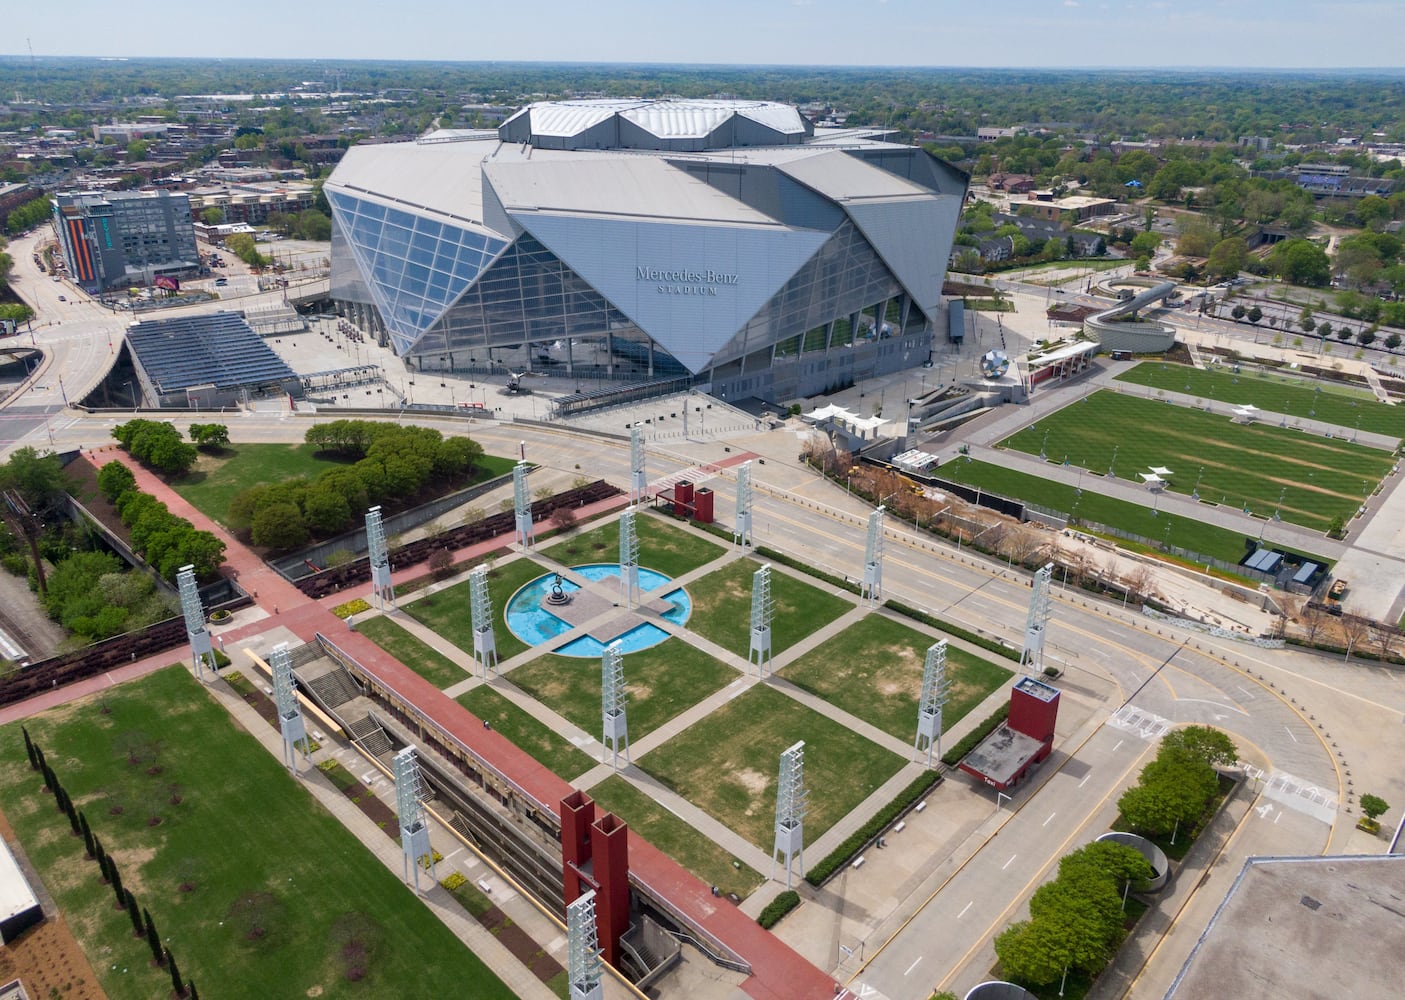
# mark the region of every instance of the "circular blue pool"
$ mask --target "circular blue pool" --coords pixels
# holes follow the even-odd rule
[[[557,574],[548,573],[533,580],[519,589],[509,600],[505,612],[506,625],[517,638],[531,646],[548,644],[574,627],[543,606],[543,600],[552,587]],[[643,622],[614,639],[625,653],[634,652],[657,645],[669,637],[669,633],[650,622]],[[675,588],[662,596],[672,606],[662,616],[677,625],[685,624],[691,613],[691,601],[685,589]],[[590,636],[581,636],[554,649],[557,654],[579,657],[600,657],[605,645]],[[571,567],[572,572],[592,582],[605,582],[620,577],[619,563],[597,563]],[[666,575],[643,567],[638,570],[641,595],[664,588],[672,579]],[[568,594],[581,590],[578,585],[563,577],[561,582],[562,590]]]

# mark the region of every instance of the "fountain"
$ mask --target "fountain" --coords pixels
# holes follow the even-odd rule
[[[632,653],[667,640],[669,633],[633,609],[621,609],[613,589],[619,583],[620,565],[616,562],[570,567],[574,577],[583,580],[585,587],[557,573],[544,574],[520,588],[507,602],[504,615],[508,628],[518,639],[531,646],[552,644],[554,653],[567,656],[599,658],[604,648],[615,641],[621,643],[621,652]],[[669,587],[670,577],[654,570],[639,568],[639,587],[643,593],[658,592],[642,603],[645,615],[654,614],[678,625],[684,625],[691,613],[691,600],[683,588]],[[591,632],[558,645],[557,638],[589,620],[597,623]]]
[[[572,598],[563,588],[563,577],[558,573],[554,578],[549,592],[543,599],[545,604],[554,607],[562,607],[569,604]]]

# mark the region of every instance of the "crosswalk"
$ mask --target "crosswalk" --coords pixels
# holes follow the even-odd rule
[[[1338,800],[1335,794],[1310,782],[1279,770],[1266,771],[1248,764],[1240,763],[1247,778],[1253,782],[1265,797],[1293,810],[1304,813],[1330,825],[1335,821],[1338,808]]]
[[[1108,720],[1108,725],[1134,734],[1144,740],[1159,739],[1175,726],[1173,721],[1128,703],[1116,710]]]

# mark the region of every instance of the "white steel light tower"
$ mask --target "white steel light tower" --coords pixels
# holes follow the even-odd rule
[[[194,668],[198,678],[204,680],[204,667],[208,664],[213,674],[217,665],[213,655],[210,636],[206,627],[204,611],[200,601],[193,565],[185,565],[178,570],[178,583],[180,600],[192,653]]]
[[[750,624],[749,663],[755,662],[758,667],[758,676],[764,679],[766,663],[771,660],[771,631],[774,609],[771,595],[770,574],[771,567],[768,563],[754,572]]]
[[[752,462],[748,461],[738,467],[736,490],[736,514],[734,530],[734,542],[745,548],[753,544],[752,533],[752,494],[750,476]]]
[[[645,501],[647,496],[647,485],[645,467],[645,459],[642,430],[637,426],[633,426],[630,433],[631,469],[631,491],[630,498],[631,504],[637,504]]]
[[[486,681],[490,670],[496,672],[498,661],[495,645],[495,634],[493,624],[491,599],[488,588],[487,566],[481,564],[469,574],[472,625],[474,640],[474,663],[480,665],[481,675]]]
[[[567,906],[569,1000],[603,1000],[602,977],[602,966],[597,936],[595,892],[592,888]]]
[[[872,605],[880,599],[882,590],[882,567],[884,550],[883,523],[885,508],[881,505],[869,516],[862,590],[862,594]]]
[[[621,744],[623,743],[626,763],[630,764],[629,742],[626,709],[626,693],[624,677],[623,658],[619,643],[614,642],[602,651],[602,700],[603,734],[602,741],[611,757],[612,766],[617,770]]]
[[[372,585],[372,605],[383,611],[392,610],[395,606],[395,597],[388,557],[388,549],[381,514],[380,505],[369,508],[366,517],[366,529]]]
[[[635,510],[631,507],[621,514],[619,526],[619,553],[621,600],[626,608],[633,608],[640,596],[639,573],[639,542],[635,522]]]
[[[1042,670],[1044,645],[1048,622],[1051,616],[1051,588],[1052,562],[1043,567],[1034,574],[1031,600],[1027,620],[1024,644],[1020,661],[1021,666],[1030,666],[1036,670]]]
[[[523,552],[529,551],[533,545],[535,540],[530,497],[527,480],[528,466],[525,461],[519,461],[513,469],[515,527],[515,543],[519,544]]]
[[[304,760],[309,756],[305,724],[293,685],[292,668],[287,643],[280,643],[271,650],[269,661],[273,676],[275,703],[280,725],[285,763],[296,774],[296,745],[301,741]]]
[[[414,887],[419,890],[418,872],[421,858],[429,857],[431,875],[437,878],[425,815],[421,800],[422,790],[414,747],[407,746],[394,756],[393,766],[405,877],[408,881],[410,868],[414,868]]]
[[[934,752],[940,757],[943,726],[943,709],[949,697],[949,684],[946,675],[947,640],[943,639],[929,647],[926,656],[918,713],[917,735],[914,749],[920,754],[925,751],[927,767],[932,767]]]
[[[803,849],[803,819],[808,809],[808,794],[803,781],[803,765],[804,741],[799,741],[783,752],[780,761],[771,877],[775,877],[774,869],[777,855],[784,854],[787,890],[791,887],[792,859],[798,855],[800,862],[800,876],[804,876]]]

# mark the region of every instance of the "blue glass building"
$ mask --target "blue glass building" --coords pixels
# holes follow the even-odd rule
[[[630,381],[682,378],[723,397],[791,398],[926,361],[934,331],[945,332],[941,286],[967,183],[967,175],[918,148],[886,142],[865,130],[816,130],[794,108],[762,101],[591,101],[530,104],[493,131],[442,131],[412,142],[355,146],[324,186],[333,212],[332,295],[340,310],[396,350],[413,369],[482,372],[528,369],[587,379]]]

